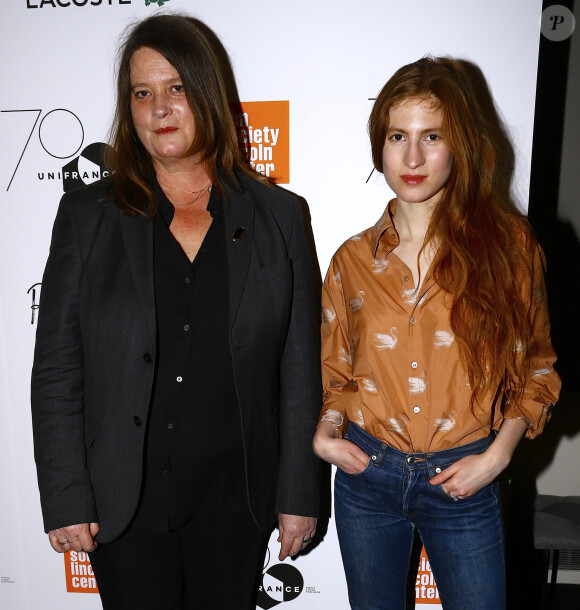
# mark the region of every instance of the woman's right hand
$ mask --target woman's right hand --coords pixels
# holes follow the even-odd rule
[[[317,456],[326,461],[333,464],[348,474],[359,474],[366,468],[370,459],[357,445],[350,441],[339,437],[337,429],[333,422],[323,420],[319,424],[313,440],[313,450]]]

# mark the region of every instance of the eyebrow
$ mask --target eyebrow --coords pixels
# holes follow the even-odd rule
[[[174,78],[170,78],[160,82],[165,84],[169,84],[177,82],[182,82],[182,81],[181,77],[178,77]],[[150,86],[150,83],[144,82],[137,82],[135,83],[131,83],[131,88],[145,87]]]
[[[393,132],[397,132],[402,133],[407,135],[408,133],[405,129],[399,128],[395,126],[396,127],[389,127],[387,130],[387,134]],[[441,125],[440,127],[433,127],[427,128],[421,131],[420,133],[440,132],[442,129]]]

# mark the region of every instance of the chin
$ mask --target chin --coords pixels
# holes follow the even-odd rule
[[[433,189],[417,189],[409,188],[406,184],[405,187],[396,191],[397,197],[408,203],[416,204],[425,203],[433,200],[441,195],[442,188],[434,191]]]
[[[426,201],[431,198],[432,194],[425,193],[421,193],[417,191],[413,191],[409,192],[401,188],[397,194],[400,199],[409,203],[421,203]]]
[[[174,148],[170,148],[172,149],[166,150],[156,151],[157,158],[164,160],[170,160],[180,158],[187,151],[183,150],[177,150]]]

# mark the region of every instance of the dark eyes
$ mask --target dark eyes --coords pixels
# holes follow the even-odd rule
[[[135,98],[144,99],[150,95],[150,90],[135,90],[132,94]],[[171,92],[174,94],[181,95],[185,93],[185,87],[181,84],[176,84],[171,86]]]
[[[435,133],[431,133],[426,135],[424,139],[428,142],[436,142],[441,140],[441,136]],[[405,140],[405,136],[400,133],[395,133],[389,137],[389,140],[396,142],[402,142]]]

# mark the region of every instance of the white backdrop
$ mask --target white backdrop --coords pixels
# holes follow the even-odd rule
[[[290,189],[308,200],[323,275],[333,252],[346,238],[376,222],[391,194],[377,171],[366,184],[372,166],[366,126],[373,99],[389,76],[399,67],[426,54],[445,54],[475,62],[482,70],[513,139],[516,152],[515,192],[522,209],[527,208],[541,0],[487,0],[483,2],[416,0],[407,3],[394,0],[295,0],[291,2],[216,0],[15,0],[3,3],[0,24],[1,61],[0,66],[0,202],[2,213],[0,228],[0,416],[0,607],[7,610],[100,609],[98,595],[67,593],[63,557],[54,553],[43,534],[33,457],[29,402],[29,379],[34,341],[32,286],[41,280],[57,205],[63,190],[62,172],[92,168],[90,143],[105,142],[113,106],[113,60],[117,34],[133,19],[161,10],[184,11],[203,20],[218,36],[230,54],[241,101],[290,101]],[[348,608],[346,589],[333,522],[324,543],[308,556],[291,563],[304,578],[304,588],[296,598],[285,601],[274,591],[270,595],[271,607],[282,603],[285,609]],[[280,584],[274,575],[265,574],[265,586]],[[268,570],[278,564],[274,542]],[[279,577],[296,587],[291,571]],[[42,288],[36,287],[35,303]]]

